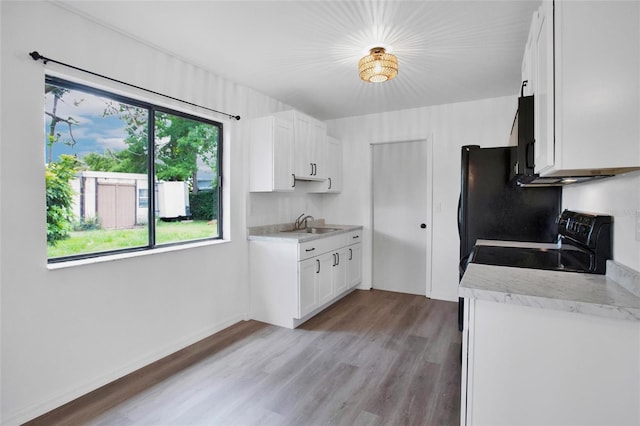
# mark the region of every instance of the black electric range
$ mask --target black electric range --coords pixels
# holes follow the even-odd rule
[[[470,263],[572,272],[578,272],[600,274],[606,274],[606,260],[612,258],[612,220],[611,216],[565,210],[558,219],[559,237],[558,247],[550,248],[510,247],[483,245],[475,246],[469,260]]]

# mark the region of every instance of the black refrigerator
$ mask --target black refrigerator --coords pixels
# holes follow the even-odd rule
[[[561,211],[561,187],[542,187],[524,188],[517,185],[516,177],[517,147],[483,148],[473,145],[462,147],[461,182],[461,191],[458,209],[458,226],[460,241],[460,278],[462,277],[469,256],[477,239],[484,239],[551,243],[557,241],[558,233],[556,221]],[[460,330],[462,326],[462,299],[460,299],[459,320]]]

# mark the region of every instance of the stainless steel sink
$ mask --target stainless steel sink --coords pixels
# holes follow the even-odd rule
[[[290,230],[282,231],[279,232],[290,233],[300,233],[319,234],[323,234],[342,230],[338,228],[311,227],[307,228]]]

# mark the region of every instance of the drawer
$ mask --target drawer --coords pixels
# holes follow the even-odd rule
[[[329,237],[321,238],[312,241],[301,243],[299,245],[299,249],[298,260],[301,261],[339,248],[345,245],[343,242],[344,240],[344,234]]]
[[[345,244],[343,245],[350,245],[362,242],[362,230],[356,230],[358,231],[353,231],[347,234],[346,233]]]

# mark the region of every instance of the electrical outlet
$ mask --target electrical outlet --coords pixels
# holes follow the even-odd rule
[[[636,211],[636,215],[635,237],[636,241],[640,242],[640,211]]]

